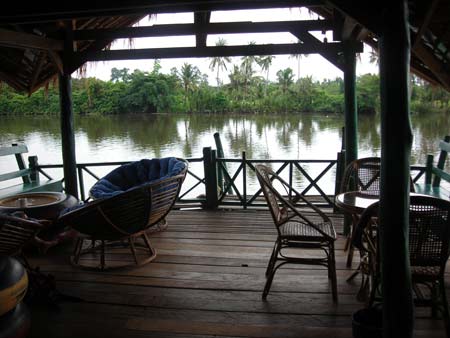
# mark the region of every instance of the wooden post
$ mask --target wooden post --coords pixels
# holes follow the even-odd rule
[[[442,169],[444,168],[447,157],[447,151],[441,151],[438,159],[437,166],[438,168]],[[438,187],[440,184],[441,178],[439,175],[435,175],[433,181],[433,187]],[[450,136],[446,135],[444,139],[444,142],[449,143],[450,141]]]
[[[218,204],[217,173],[217,168],[215,159],[216,157],[216,152],[210,149],[212,147],[204,147],[203,150],[204,172],[205,176],[205,182],[206,204],[206,209],[212,210],[217,208]]]
[[[343,173],[345,169],[345,151],[341,151],[337,153],[336,171],[335,184],[335,196],[341,192],[341,185]],[[335,212],[339,211],[339,210],[334,204],[334,208],[333,211]],[[349,229],[345,230],[345,223],[344,225],[344,233],[348,233]],[[347,228],[349,228],[349,225],[347,225]]]
[[[217,157],[220,158],[224,158],[224,154],[222,145],[220,137],[220,135],[217,131],[215,134],[214,132],[214,137],[216,145],[217,153]],[[219,164],[219,168],[217,174],[218,184],[222,192],[225,194],[228,193],[223,191],[224,187],[224,180],[223,175],[222,168]],[[225,165],[225,163],[222,164]]]
[[[383,21],[381,34],[379,39],[380,59],[381,119],[381,177],[379,223],[380,232],[381,266],[383,302],[383,338],[406,337],[412,337],[414,320],[412,289],[408,243],[409,223],[410,157],[412,141],[412,133],[410,121],[409,92],[410,43],[407,0],[387,2],[381,14]]]
[[[229,184],[229,188],[224,191],[224,194],[232,194],[233,190],[228,179],[222,172],[227,171],[227,167],[226,162],[222,162],[221,164],[222,164],[219,168],[217,173],[218,177],[218,181],[219,187],[223,190]],[[216,145],[217,153],[217,157],[221,158],[225,158],[223,147],[221,142],[220,135],[217,131],[215,134],[214,132],[214,137]]]
[[[71,59],[73,52],[72,22],[68,22],[66,25],[66,32],[63,56],[63,73],[59,75],[59,92],[61,115],[61,131],[62,149],[65,189],[67,193],[78,198],[77,176],[75,150],[74,120],[72,104],[71,71]]]
[[[345,62],[344,67],[344,99],[345,121],[345,133],[344,137],[346,164],[347,165],[358,157],[358,148],[357,135],[358,131],[357,118],[356,91],[355,92],[356,82],[356,56],[354,48],[354,44],[352,40],[344,40],[344,58]]]
[[[243,172],[242,170],[243,176],[243,208],[246,209],[247,209],[247,166],[246,153],[244,150],[242,153],[242,158]]]
[[[425,184],[427,185],[431,185],[432,181],[432,169],[434,160],[434,156],[432,154],[428,154],[430,155],[427,155],[426,165],[425,174]]]
[[[23,158],[22,153],[19,153],[15,154],[16,161],[18,165],[19,170],[27,169],[26,168],[25,163]],[[26,176],[22,176],[22,179],[23,183],[30,183],[30,177]],[[17,143],[13,143],[12,146],[18,146],[18,144]]]
[[[35,182],[39,182],[40,178],[39,177],[39,171],[37,170],[38,162],[38,157],[36,156],[29,156],[28,159],[29,165],[28,165],[30,170],[31,168],[30,177],[31,181]]]

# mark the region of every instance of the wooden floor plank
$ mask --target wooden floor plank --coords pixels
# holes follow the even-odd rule
[[[267,301],[260,300],[265,281],[264,272],[277,234],[268,211],[243,210],[221,211],[174,211],[169,214],[167,231],[151,233],[151,241],[159,254],[153,262],[142,267],[125,270],[102,272],[87,271],[72,267],[69,263],[70,245],[53,248],[44,256],[40,255],[30,258],[31,264],[56,277],[58,291],[85,299],[83,303],[61,303],[61,311],[56,313],[37,305],[32,307],[33,325],[32,337],[135,337],[200,338],[221,337],[225,338],[244,337],[351,337],[351,314],[365,305],[355,298],[360,285],[360,276],[349,284],[346,280],[358,265],[358,258],[356,253],[352,270],[346,267],[345,238],[341,235],[336,243],[336,259],[339,299],[338,304],[333,304],[326,270],[322,267],[302,265],[286,265],[277,272]],[[429,309],[418,309],[417,314],[415,337],[444,337],[443,321],[429,318]],[[107,254],[107,261],[128,262],[132,259],[125,247]],[[338,233],[342,232],[343,215],[330,213]],[[86,257],[91,262],[98,257]]]

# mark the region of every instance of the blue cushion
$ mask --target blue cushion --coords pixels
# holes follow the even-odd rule
[[[111,197],[143,184],[156,182],[180,174],[185,168],[185,163],[173,157],[168,157],[166,158],[143,159],[139,161],[129,163],[121,166],[115,169],[97,182],[90,190],[90,195],[95,199]]]

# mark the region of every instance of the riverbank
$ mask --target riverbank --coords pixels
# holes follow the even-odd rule
[[[268,82],[256,75],[247,81],[239,78],[218,87],[209,85],[206,80],[192,79],[188,86],[187,80],[175,72],[169,75],[156,72],[149,72],[136,71],[130,74],[117,78],[113,81],[103,81],[93,78],[73,79],[72,92],[73,108],[75,115],[92,115],[174,113],[257,114],[302,114],[307,112],[329,114],[342,114],[344,105],[343,88],[343,80],[339,78],[318,82],[309,77],[301,78],[295,82],[293,77],[280,78],[278,82]],[[32,116],[49,115],[59,115],[60,110],[57,83],[37,91],[30,96],[16,92],[7,86],[3,86],[0,92],[0,115],[28,115]],[[416,81],[411,84],[411,110],[420,113],[441,113],[450,111],[450,93]],[[359,114],[374,114],[379,111],[379,75],[365,74],[357,78],[357,101]]]

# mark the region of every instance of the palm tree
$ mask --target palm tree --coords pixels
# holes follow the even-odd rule
[[[212,58],[209,67],[213,72],[215,68],[216,70],[217,68],[217,76],[216,78],[217,82],[218,87],[221,83],[219,74],[221,69],[223,70],[227,70],[227,64],[231,63],[231,58],[229,57],[222,57],[218,56]],[[220,38],[216,41],[215,45],[218,46],[225,46],[226,44],[226,40],[222,38]]]
[[[298,63],[297,68],[297,80],[301,79],[300,78],[300,62],[302,58],[303,57],[307,57],[307,54],[292,54],[291,53],[290,58],[293,58],[297,59]],[[297,42],[297,44],[302,44],[302,41],[298,39]]]
[[[283,70],[279,70],[276,75],[277,75],[278,82],[281,87],[283,93],[284,95],[287,91],[289,87],[294,81],[294,76],[293,72],[291,68],[287,68]]]
[[[245,56],[241,58],[242,63],[241,64],[241,68],[242,74],[244,77],[244,93],[246,96],[248,86],[250,83],[252,79],[254,72],[253,68],[253,64],[257,62],[257,57],[252,55],[248,55],[250,56]],[[249,45],[255,45],[256,43],[252,41],[253,42],[249,42]]]
[[[231,73],[228,75],[230,80],[230,88],[236,93],[238,93],[239,89],[240,89],[244,82],[244,77],[242,73],[240,68],[236,65],[233,65],[233,69]],[[237,96],[234,98],[237,99]]]
[[[261,67],[261,70],[266,72],[266,82],[265,91],[267,94],[267,88],[269,80],[268,81],[269,75],[269,68],[271,65],[274,58],[274,56],[268,55],[270,56],[260,57],[257,60],[258,65]]]
[[[187,106],[189,94],[193,92],[197,86],[201,78],[199,68],[188,63],[184,63],[179,74],[180,79],[182,83],[185,94],[185,105]],[[189,101],[189,110],[191,110],[190,103]]]

